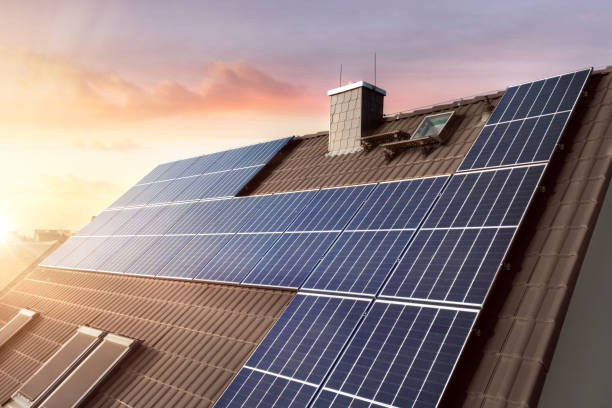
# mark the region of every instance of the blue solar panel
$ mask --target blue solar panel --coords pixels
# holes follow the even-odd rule
[[[383,229],[414,229],[418,226],[448,179],[448,176],[427,178],[396,182],[382,183],[378,185],[347,227],[350,230],[370,229],[374,230]]]
[[[199,233],[232,233],[239,232],[243,225],[250,219],[252,219],[251,215],[256,212],[262,200],[266,199],[262,196],[248,196],[227,200],[222,207],[221,211],[210,220]]]
[[[116,237],[112,236],[106,238],[97,246],[78,262],[74,267],[78,269],[95,270],[99,268],[108,258],[113,256],[113,254],[128,243],[133,237]]]
[[[357,210],[363,203],[374,189],[375,185],[360,185],[360,186],[326,189],[320,189],[304,210],[289,227],[288,231],[317,231],[342,230],[354,215]]]
[[[138,195],[139,195],[149,187],[149,184],[143,184],[139,185],[136,185],[132,187],[108,207],[111,208],[119,208],[123,207],[128,206],[130,202],[136,199]]]
[[[234,235],[228,242],[197,275],[195,279],[220,281],[229,282],[241,282],[249,272],[260,260],[279,237],[281,234],[248,234],[244,235]]]
[[[413,241],[382,291],[381,295],[398,298],[467,303],[479,305],[483,302],[504,257],[516,228],[486,228],[484,229],[452,229],[420,230]]]
[[[203,269],[218,252],[230,239],[232,235],[198,235],[193,238],[174,258],[161,269],[157,276],[185,278],[192,279]]]
[[[162,211],[150,222],[137,232],[142,235],[163,235],[179,221],[184,218],[192,208],[199,205],[199,203],[189,203],[185,204],[166,205],[162,207]]]
[[[220,211],[230,204],[228,200],[213,200],[211,201],[204,201],[190,204],[189,208],[176,222],[168,231],[168,234],[197,234],[208,224],[217,217]]]
[[[295,219],[296,215],[303,211],[310,201],[316,195],[316,191],[306,191],[302,192],[269,195],[260,197],[256,210],[250,214],[248,218],[238,231],[243,232],[283,232],[291,222]]]
[[[142,184],[153,182],[159,179],[163,173],[167,171],[171,167],[174,165],[174,162],[167,162],[169,163],[164,163],[156,166],[153,170],[146,175],[139,181],[138,181],[137,185]]]
[[[95,269],[99,271],[109,272],[126,273],[130,266],[140,258],[144,252],[158,240],[161,238],[158,236],[133,236],[118,245],[116,251],[107,251],[108,256],[103,262],[99,263]],[[109,239],[117,240],[119,237],[110,237]],[[86,269],[94,269],[93,267],[89,267]],[[114,245],[112,249],[116,249]]]
[[[159,181],[175,179],[183,176],[183,173],[197,162],[198,158],[187,158],[189,159],[184,159],[173,162],[171,166],[158,177],[155,181]]]
[[[363,400],[399,407],[424,406],[432,407],[436,406],[469,333],[476,316],[476,311],[459,310],[382,302],[376,301],[336,365],[324,386],[326,391],[339,392],[358,397]]]
[[[514,226],[518,225],[538,184],[544,169],[544,165],[531,166],[497,170],[458,174],[453,176],[423,225],[424,228],[470,227],[493,226]]]
[[[122,211],[129,211],[133,213],[131,217],[112,233],[114,235],[137,235],[141,229],[149,223],[156,219],[164,209],[164,207],[141,207],[130,210],[119,210]]]
[[[106,224],[111,221],[114,216],[119,212],[111,210],[109,211],[107,210],[102,212],[97,216],[93,220],[80,230],[73,235],[78,236],[87,236],[96,235],[96,231]]]
[[[240,160],[240,167],[245,167],[264,164],[271,160],[279,150],[283,148],[291,138],[282,138],[284,139],[279,139],[268,142],[247,146],[245,154]]]
[[[126,206],[140,206],[150,204],[156,196],[170,184],[172,183],[172,180],[166,180],[152,183],[145,185],[146,187],[143,191],[126,204]]]
[[[460,166],[458,171],[549,160],[592,69],[588,69],[564,75],[508,88],[477,139]]]
[[[126,273],[144,275],[154,276],[158,274],[162,268],[168,264],[194,237],[192,236],[163,236],[152,244],[145,253],[140,257],[125,271]]]
[[[244,368],[242,368],[234,380],[214,406],[218,408],[227,407],[241,407],[248,408],[257,407],[264,408],[291,407],[293,408],[306,407],[314,395],[316,390],[314,386],[280,377]]]
[[[172,202],[181,201],[176,198],[186,190],[190,188],[191,184],[194,183],[197,177],[188,177],[186,178],[182,178],[170,180],[166,187],[150,200],[149,204],[165,203]]]
[[[385,231],[343,232],[305,282],[302,288],[336,292],[375,295],[400,257],[410,238],[413,234],[413,230],[404,230],[402,231]]]
[[[217,197],[234,196],[261,170],[262,166],[256,166],[243,169],[234,170],[226,174],[222,173],[218,173],[217,182],[201,198],[210,198]]]
[[[299,288],[304,281],[338,236],[338,232],[323,232],[321,233],[288,233],[281,235],[279,239],[245,279],[245,283]]]
[[[360,320],[370,301],[347,298],[320,296],[313,296],[298,294],[292,301],[247,362],[245,367],[258,369],[315,384],[321,383]]]
[[[45,263],[50,266],[54,266],[62,268],[75,268],[77,264],[106,240],[106,237],[85,237],[83,238],[73,237],[75,244],[77,239],[80,241],[80,245],[74,247],[74,250],[70,251],[57,262],[52,265]]]
[[[224,152],[218,152],[210,154],[201,156],[195,158],[195,163],[184,171],[181,175],[181,177],[188,177],[208,173],[210,168],[223,156]]]
[[[71,237],[42,261],[40,264],[42,266],[61,266],[62,260],[75,251],[85,242],[89,239],[87,238],[75,236]]]

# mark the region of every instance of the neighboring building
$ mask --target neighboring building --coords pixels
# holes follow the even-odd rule
[[[608,394],[602,375],[609,363],[573,365],[582,353],[592,358],[606,354],[572,348],[573,343],[604,348],[610,338],[610,323],[594,317],[584,321],[608,327],[591,328],[580,323],[583,311],[605,316],[611,302],[601,289],[607,281],[607,222],[612,216],[610,198],[604,200],[612,172],[612,69],[578,72],[518,86],[500,92],[405,113],[382,116],[385,91],[364,82],[330,91],[330,132],[280,140],[160,165],[35,268],[20,275],[0,295],[0,403],[7,407],[81,405],[95,407],[300,406],[402,407],[406,406],[497,407],[570,406],[580,400],[596,405]],[[588,310],[591,303],[603,309]]]

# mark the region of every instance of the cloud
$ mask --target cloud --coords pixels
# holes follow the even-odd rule
[[[218,62],[209,64],[202,72],[201,86],[189,87],[172,80],[164,80],[151,87],[143,87],[114,73],[101,72],[72,62],[63,58],[47,56],[31,52],[0,48],[0,119],[5,123],[16,123],[76,125],[98,121],[102,124],[111,121],[129,121],[183,115],[202,117],[216,113],[232,111],[269,112],[309,112],[316,105],[303,89],[276,79],[245,62]]]

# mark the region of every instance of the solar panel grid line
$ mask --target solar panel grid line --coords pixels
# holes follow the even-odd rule
[[[273,339],[263,341],[246,364],[248,365],[320,385],[326,376],[330,365],[324,361],[334,361],[339,354],[349,337],[347,330],[353,331],[357,326],[370,302],[366,299],[349,299],[341,297],[303,296],[299,294],[289,309],[294,309],[291,315],[283,316],[278,327],[274,328],[272,332]]]
[[[265,284],[276,286],[299,288],[304,282],[314,268],[321,260],[329,248],[338,237],[339,232],[321,232],[289,233],[285,232],[265,256],[259,261],[245,278],[242,283]],[[316,239],[322,235],[323,239]],[[293,276],[290,277],[289,270]]]
[[[370,399],[336,390],[331,389],[323,386],[322,391],[328,391],[334,395],[334,400],[331,401],[331,405],[328,405],[324,402],[326,405],[321,405],[321,407],[326,406],[330,406],[334,407],[337,406],[333,404],[339,396],[343,396],[358,400],[364,402],[368,404],[367,408],[375,407],[394,408],[398,408],[391,405],[375,401]],[[337,405],[342,407],[346,406],[346,400]],[[314,407],[318,407],[318,405],[311,405]],[[352,401],[351,405],[347,405],[352,408]],[[317,400],[312,402],[316,404]]]
[[[287,380],[292,381],[299,382],[299,383],[313,387],[318,387],[319,385],[317,384],[302,380],[292,377],[284,375],[278,373],[265,370],[244,364],[243,368],[250,370],[277,377]]]

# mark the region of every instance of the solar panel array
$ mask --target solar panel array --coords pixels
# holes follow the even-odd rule
[[[419,180],[413,180],[409,188],[400,188],[401,183],[378,184],[345,229],[328,239],[335,241],[302,285],[298,294],[217,403],[218,407],[282,406],[307,407],[432,407],[437,405],[483,303],[539,183],[551,155],[590,71],[586,70],[509,89],[468,153],[457,174],[436,180],[440,187],[431,189],[435,194],[415,193]],[[273,252],[251,283],[261,283],[265,275],[277,282],[292,281],[286,277],[294,270],[298,275],[312,260],[304,254],[288,253],[295,238],[288,235],[281,251]],[[342,352],[328,367],[321,383],[321,362],[329,359],[328,348],[350,331]],[[336,332],[328,332],[336,309],[325,311],[328,296],[335,299],[334,305],[351,304],[356,310],[347,309],[342,320],[335,324]],[[307,234],[297,246],[311,255],[319,252],[315,243],[322,239]],[[419,207],[418,198],[434,205]],[[367,303],[363,313],[357,304]],[[318,300],[304,301],[309,296]]]
[[[183,160],[160,164],[113,203],[109,208],[117,208],[148,205],[162,203],[190,201],[208,198],[234,196],[254,177],[265,164],[269,162],[291,138],[286,138]]]
[[[239,152],[218,154],[189,164],[183,161],[158,167],[138,184],[147,206],[134,207],[134,197],[121,208],[109,208],[44,261],[45,266],[298,288],[299,292],[217,403],[219,407],[285,406],[426,407],[437,405],[477,316],[543,174],[548,161],[591,70],[508,88],[455,175],[260,196],[209,199],[196,192],[197,201],[152,205],[156,197],[192,198],[191,189],[202,191],[195,180],[174,196],[181,187],[177,180],[228,173],[218,179],[233,185],[232,174],[251,167],[238,160]],[[219,160],[230,164],[218,167]]]

